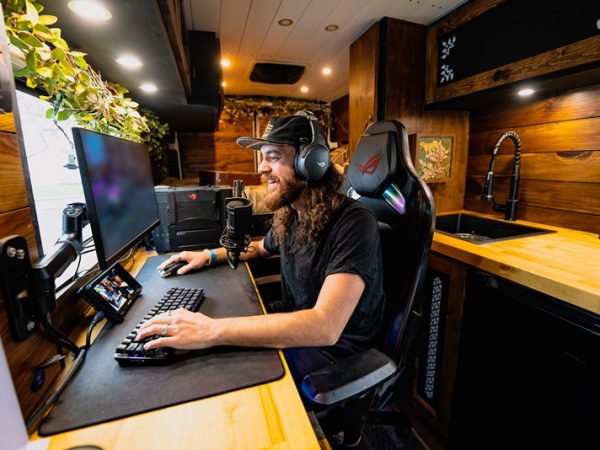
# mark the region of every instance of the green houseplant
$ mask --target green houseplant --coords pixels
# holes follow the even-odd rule
[[[42,14],[44,7],[35,0],[7,0],[4,9],[5,26],[11,45],[10,51],[15,77],[24,79],[28,87],[45,91],[47,95],[39,97],[55,104],[58,108],[58,120],[64,120],[73,115],[79,125],[88,129],[118,136],[138,142],[144,140],[143,133],[151,133],[146,120],[138,111],[138,104],[125,96],[127,89],[117,84],[105,81],[85,60],[86,54],[73,50],[61,36],[61,29],[52,26],[57,22],[57,17]],[[54,108],[47,111],[47,117],[52,117]]]
[[[226,96],[224,104],[224,110],[228,115],[231,123],[238,123],[242,117],[255,113],[259,114],[286,115],[293,114],[300,110],[309,110],[316,114],[322,124],[327,128],[330,126],[330,108],[327,103],[311,100],[275,97],[230,96]]]

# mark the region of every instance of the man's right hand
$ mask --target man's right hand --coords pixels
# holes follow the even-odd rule
[[[172,256],[157,267],[158,272],[171,264],[179,262],[185,262],[188,263],[176,271],[178,275],[182,275],[192,270],[202,268],[208,261],[209,256],[207,251],[194,252],[184,251],[180,253]]]

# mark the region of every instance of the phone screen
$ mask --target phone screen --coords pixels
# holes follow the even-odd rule
[[[115,267],[108,272],[103,278],[94,285],[93,289],[98,295],[101,298],[113,308],[117,311],[129,300],[131,299],[136,290],[120,277]]]

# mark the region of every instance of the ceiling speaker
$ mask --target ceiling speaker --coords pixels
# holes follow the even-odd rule
[[[306,67],[296,65],[268,63],[256,63],[250,75],[250,80],[254,82],[273,84],[295,84],[302,76]]]

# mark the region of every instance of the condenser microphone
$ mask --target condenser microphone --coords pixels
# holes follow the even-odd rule
[[[235,270],[239,262],[240,253],[247,251],[247,249],[251,241],[250,237],[252,222],[252,203],[247,198],[241,197],[232,197],[226,199],[226,225],[221,236],[220,243],[227,251],[227,259],[231,268]]]

